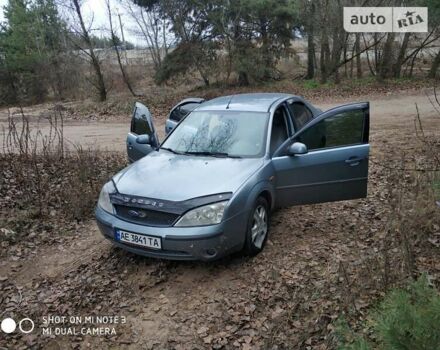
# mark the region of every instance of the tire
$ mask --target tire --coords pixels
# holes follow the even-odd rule
[[[269,207],[268,203],[266,199],[262,197],[258,197],[250,213],[247,226],[245,243],[243,251],[246,255],[250,256],[254,256],[263,250],[266,243],[268,237],[269,223]]]

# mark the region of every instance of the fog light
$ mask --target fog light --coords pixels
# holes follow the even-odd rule
[[[208,255],[210,257],[214,257],[217,253],[216,249],[211,248],[206,250],[206,255]]]

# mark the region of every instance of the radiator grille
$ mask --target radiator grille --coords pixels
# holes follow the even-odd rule
[[[127,221],[143,225],[152,226],[157,226],[168,227],[173,225],[180,215],[177,214],[164,212],[139,208],[131,207],[120,205],[115,205],[116,215],[120,218]]]

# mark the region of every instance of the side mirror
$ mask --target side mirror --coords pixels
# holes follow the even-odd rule
[[[302,143],[298,142],[296,142],[289,146],[288,151],[288,155],[292,156],[304,154],[308,153],[308,150],[306,145]]]
[[[140,135],[136,138],[136,142],[139,144],[150,144],[151,140],[150,141],[150,136],[146,134],[144,135]]]

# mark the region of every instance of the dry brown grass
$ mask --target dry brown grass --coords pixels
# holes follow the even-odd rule
[[[68,148],[65,142],[63,134],[63,117],[61,112],[56,110],[49,116],[51,128],[50,133],[44,136],[38,130],[31,133],[28,120],[23,113],[19,121],[9,117],[9,126],[3,147],[3,151],[0,155],[0,228],[13,232],[13,241],[30,233],[30,226],[46,223],[54,230],[61,227],[65,221],[83,221],[91,217],[102,185],[112,175],[126,164],[125,157],[118,153],[101,152],[97,149],[84,149],[79,146]]]

